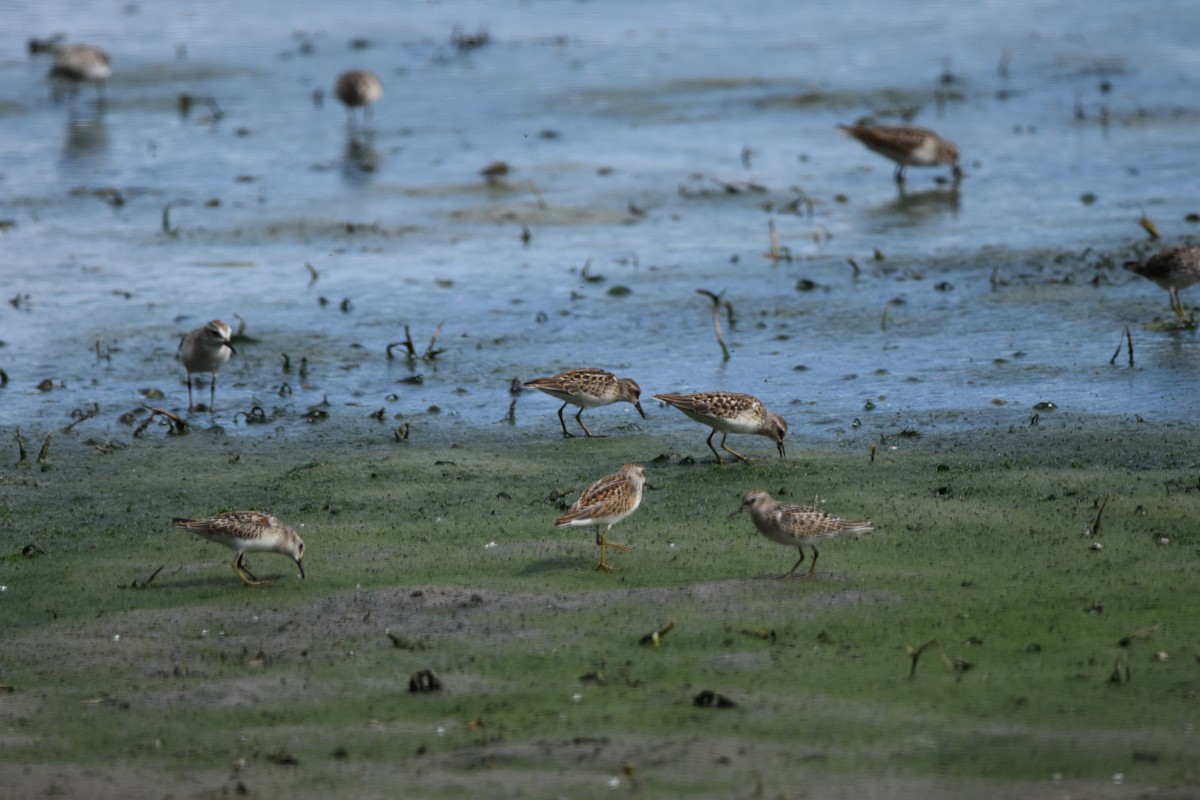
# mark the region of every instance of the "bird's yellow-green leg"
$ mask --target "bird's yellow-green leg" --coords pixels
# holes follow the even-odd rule
[[[248,587],[254,587],[272,582],[277,579],[273,577],[262,579],[256,578],[244,565],[243,561],[244,557],[244,553],[239,553],[232,563],[233,569],[243,581],[244,585]]]
[[[750,459],[728,447],[726,443],[727,434],[723,433],[721,443],[721,447],[741,461],[749,463]]]
[[[583,431],[584,431],[585,437],[593,438],[593,435],[583,422],[581,417],[582,413],[585,410],[582,406],[579,411],[575,416],[576,420]]]
[[[630,548],[620,544],[608,542],[606,537],[607,531],[602,532],[598,526],[596,532],[596,542],[600,549],[600,562],[595,569],[612,572],[614,568],[606,564],[605,559],[605,548],[608,547],[614,548],[622,552],[631,552]]]
[[[813,555],[809,570],[800,580],[807,580],[813,577],[817,560],[819,556],[819,552],[815,546],[813,546]]]

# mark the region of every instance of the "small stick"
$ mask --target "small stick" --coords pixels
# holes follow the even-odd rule
[[[729,351],[724,341],[719,319],[719,313],[721,305],[721,299],[724,293],[716,294],[710,291],[698,288],[697,293],[709,297],[712,302],[712,319],[716,337],[723,354],[723,360],[728,361],[731,356]]]
[[[22,463],[26,460],[27,454],[25,446],[25,442],[19,427],[17,427],[15,433],[15,437],[19,452],[19,458],[18,463]]]
[[[937,639],[932,639],[915,649],[908,645],[904,645],[911,658],[911,667],[909,677],[911,681],[915,676],[918,661],[923,652],[930,647],[936,645],[941,653],[941,659],[948,669],[953,670],[953,666],[945,654],[944,650]]]
[[[639,644],[647,645],[651,645],[655,648],[658,648],[661,640],[664,636],[674,628],[675,622],[672,618],[662,627],[643,636],[639,639]]]
[[[1085,529],[1084,536],[1094,536],[1099,535],[1101,528],[1101,522],[1102,516],[1110,496],[1106,494],[1099,502],[1098,510],[1096,516],[1092,525]]]
[[[81,413],[77,419],[65,427],[62,431],[67,432],[80,423],[87,420],[95,418],[99,412],[99,407],[96,405],[87,411]]]
[[[152,412],[152,420],[154,414],[161,415],[168,419],[177,433],[185,433],[189,424],[183,419],[171,412],[157,407],[151,406],[147,404],[142,405]]]
[[[316,283],[319,277],[319,274],[317,270],[310,262],[306,262],[305,266],[308,271],[310,275],[309,285]]]
[[[1130,329],[1126,326],[1125,331],[1127,343],[1128,357],[1128,366],[1132,368],[1134,365],[1134,351]]]
[[[44,465],[47,461],[49,448],[52,438],[52,433],[48,433],[37,457],[37,462]]]
[[[148,589],[156,576],[164,569],[165,565],[163,565],[156,569],[145,581],[140,581],[134,578],[129,588],[138,589]]]
[[[441,333],[444,322],[438,324],[432,336],[429,344],[422,358],[423,360],[430,361],[435,359],[445,350],[434,350]]]
[[[886,332],[887,328],[888,316],[888,311],[889,305],[885,304],[882,314],[881,321],[881,330]]]

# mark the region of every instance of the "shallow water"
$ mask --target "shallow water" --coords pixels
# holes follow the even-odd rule
[[[858,422],[870,428],[1027,424],[1038,401],[1074,410],[1182,420],[1200,355],[1194,332],[1146,325],[1171,316],[1164,291],[1119,269],[1125,258],[1157,249],[1137,221],[1148,216],[1171,245],[1195,236],[1197,204],[1199,21],[1188,4],[1056,3],[910,4],[911,17],[894,20],[891,4],[556,3],[357,4],[354,19],[321,4],[209,4],[179,8],[103,2],[17,8],[0,34],[0,233],[1,340],[0,422],[40,428],[67,425],[73,411],[99,405],[88,430],[126,431],[117,418],[161,390],[154,404],[184,410],[187,391],[173,354],[180,335],[212,318],[245,322],[248,340],[220,376],[215,420],[229,431],[307,431],[304,412],[327,399],[331,417],[364,421],[376,409],[429,426],[513,424],[525,435],[555,434],[554,400],[522,395],[510,415],[510,382],[588,364],[635,377],[649,393],[723,388],[752,392],[783,413],[804,437],[836,436]],[[907,196],[897,193],[888,163],[837,132],[834,125],[874,113],[893,123],[904,114],[958,142],[967,176],[957,194],[931,170],[909,170]],[[87,87],[71,106],[52,104],[44,78],[49,58],[25,54],[25,38],[58,32],[108,49],[115,65],[103,109]],[[367,136],[352,136],[329,88],[338,71],[355,65],[376,70],[386,86]],[[650,400],[646,423],[628,406],[588,413],[598,433],[624,425],[693,425]],[[402,340],[407,323],[419,351],[442,323],[437,361],[388,360],[386,345]],[[735,317],[720,317],[733,358],[723,363],[701,289],[725,293]],[[479,171],[496,160],[511,166],[503,182],[487,185]],[[791,261],[766,259],[770,222]],[[277,424],[247,427],[243,413],[258,404]],[[481,48],[455,47],[454,31],[489,35]],[[1137,359],[1112,355],[1130,327]],[[199,99],[185,116],[177,101],[183,91]]]

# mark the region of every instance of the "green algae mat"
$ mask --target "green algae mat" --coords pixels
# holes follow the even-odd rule
[[[700,435],[651,435],[628,429],[597,439],[516,438],[503,426],[399,441],[374,429],[238,439],[219,430],[97,441],[81,431],[58,432],[39,459],[42,433],[27,431],[24,460],[6,436],[0,514],[0,784],[6,797],[553,797],[1191,797],[1200,794],[1200,435],[1188,426],[1046,414],[1037,425],[950,433],[910,430],[808,446],[797,430],[782,461],[765,439],[738,439],[752,463],[716,466]],[[798,554],[763,537],[737,508],[741,493],[752,488],[877,525],[868,537],[826,541],[813,580],[777,580]],[[230,566],[232,551],[170,527],[172,517],[266,509],[297,528],[306,540],[305,581],[285,556],[251,552],[246,563],[271,585],[245,588]],[[615,573],[598,573],[592,532],[553,528],[553,521],[590,482],[630,461],[645,465],[647,484],[642,506],[611,533],[633,552],[609,554]]]

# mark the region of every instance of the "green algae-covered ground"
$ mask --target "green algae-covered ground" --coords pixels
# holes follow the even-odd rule
[[[949,434],[912,431],[810,447],[794,432],[785,461],[765,439],[738,437],[735,446],[754,463],[716,467],[699,430],[669,436],[614,429],[606,439],[515,438],[502,426],[394,440],[374,429],[243,439],[217,430],[96,441],[82,429],[54,435],[45,464],[4,451],[1,559],[0,780],[5,796],[207,797],[243,794],[265,797],[946,797],[1190,797],[1200,793],[1200,532],[1200,436],[1189,426],[1044,414],[1037,425]],[[815,581],[774,580],[797,556],[757,534],[747,516],[730,517],[743,490],[753,487],[878,525],[873,535],[824,545]],[[268,587],[245,589],[229,566],[231,552],[170,527],[170,518],[241,509],[268,509],[302,530],[307,580],[281,555],[251,555],[252,570],[281,577]],[[553,519],[587,483],[630,460],[645,464],[648,487],[641,509],[612,532],[634,552],[610,556],[619,572],[595,572],[596,549],[588,531],[553,529]],[[437,676],[441,691],[412,694],[409,677],[424,669]],[[695,704],[703,691],[726,697],[732,707]],[[674,621],[656,649],[639,640]]]

